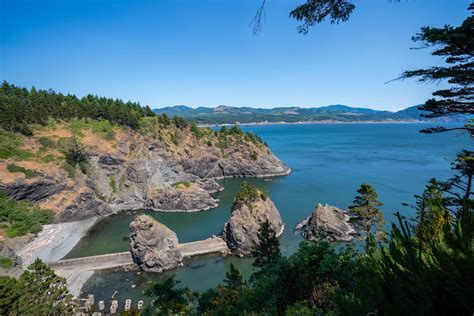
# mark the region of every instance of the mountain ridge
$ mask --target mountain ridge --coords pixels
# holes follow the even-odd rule
[[[246,107],[236,107],[224,105],[220,105],[216,107],[200,107],[194,108],[184,105],[170,106],[152,110],[159,114],[165,114],[169,116],[180,116],[190,121],[202,124],[224,124],[247,123],[273,123],[282,122],[289,123],[326,121],[327,122],[362,122],[366,121],[383,122],[421,121],[430,122],[464,122],[470,117],[463,115],[455,115],[436,118],[428,118],[421,116],[427,112],[418,109],[419,105],[412,106],[399,111],[378,110],[360,107],[354,107],[338,104],[318,107],[304,108],[294,106],[269,108],[271,109]]]

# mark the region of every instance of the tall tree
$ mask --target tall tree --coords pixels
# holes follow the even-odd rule
[[[375,229],[375,239],[382,240],[384,236],[384,217],[379,207],[384,204],[378,200],[378,196],[375,190],[371,185],[364,182],[357,191],[359,194],[354,199],[353,204],[348,208],[358,217],[358,221],[362,227],[362,228],[359,234],[361,238],[366,240],[366,249],[368,248],[371,234],[372,236]]]
[[[454,114],[474,114],[474,3],[469,6],[470,16],[465,19],[460,26],[455,27],[448,25],[440,28],[426,26],[421,29],[421,32],[412,38],[413,41],[422,43],[424,47],[433,48],[432,55],[443,57],[447,66],[437,66],[421,69],[406,71],[402,74],[401,78],[417,78],[421,82],[439,82],[445,80],[451,85],[448,89],[444,89],[438,90],[432,93],[434,98],[427,100],[424,105],[420,107],[421,110],[430,111],[424,116],[431,117],[435,117]],[[474,127],[471,123],[467,123],[464,127],[449,128],[443,127],[436,127],[423,130],[423,132],[430,133],[447,131],[457,129],[465,129],[474,137]]]
[[[175,274],[163,280],[154,282],[145,292],[146,296],[153,298],[152,302],[145,310],[146,314],[157,315],[165,315],[186,313],[189,302],[189,298],[190,292],[188,288],[179,288],[175,287],[181,282],[176,280],[175,279]]]
[[[264,273],[276,265],[281,256],[278,239],[275,231],[268,220],[261,223],[257,234],[258,238],[258,242],[253,246],[251,253],[255,258],[253,265],[254,267],[259,268],[262,273]]]
[[[71,315],[74,308],[72,297],[67,288],[65,279],[56,275],[53,270],[39,259],[36,259],[20,276],[18,285],[20,296],[17,303],[16,314],[21,315]]]

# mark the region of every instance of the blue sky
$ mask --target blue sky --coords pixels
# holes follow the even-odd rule
[[[267,0],[265,25],[260,36],[253,36],[249,24],[261,0],[156,0],[152,1],[86,0],[41,1],[37,0],[0,0],[0,79],[24,87],[50,88],[65,93],[72,93],[82,96],[89,93],[128,100],[138,101],[154,108],[171,105],[210,106],[225,105],[258,107],[297,106],[307,107],[338,104],[393,110],[424,102],[436,87],[417,83],[412,80],[384,83],[400,75],[403,70],[437,64],[440,60],[429,55],[429,50],[410,50],[414,45],[410,39],[423,25],[440,26],[447,24],[457,25],[467,17],[469,0],[354,0],[357,8],[348,22],[339,25],[321,24],[311,29],[308,35],[298,34],[296,30],[298,23],[288,17],[289,11],[304,0]]]

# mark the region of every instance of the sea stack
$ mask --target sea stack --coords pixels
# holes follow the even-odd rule
[[[349,222],[350,218],[346,212],[334,206],[318,204],[309,217],[300,223],[295,228],[295,230],[302,230],[303,237],[308,240],[322,240],[331,242],[342,241],[348,241],[352,240],[356,232]]]
[[[223,226],[224,238],[229,248],[236,254],[242,256],[250,255],[252,247],[258,240],[257,234],[262,222],[268,220],[278,237],[283,233],[284,226],[280,215],[274,204],[265,192],[246,182],[242,182],[240,191],[236,196],[231,209],[231,215],[230,220]]]
[[[130,235],[131,251],[134,262],[144,271],[160,272],[177,267],[181,261],[183,257],[178,247],[178,239],[176,233],[171,230],[148,215],[139,215],[130,223],[129,227]]]

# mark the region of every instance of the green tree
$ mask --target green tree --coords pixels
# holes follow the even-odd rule
[[[257,277],[260,273],[264,273],[272,269],[277,264],[281,257],[280,246],[277,236],[275,231],[268,220],[266,220],[261,223],[257,234],[258,238],[258,242],[253,245],[251,253],[255,258],[255,259],[252,265],[260,270],[253,275]]]
[[[357,191],[359,194],[354,199],[353,204],[349,208],[358,218],[358,222],[361,226],[361,230],[359,234],[361,238],[366,240],[366,250],[369,246],[370,236],[375,232],[378,240],[382,240],[384,236],[384,217],[379,207],[384,204],[378,200],[377,194],[374,188],[368,184],[364,182]]]
[[[145,314],[154,315],[164,315],[184,313],[188,310],[188,306],[190,303],[190,292],[188,288],[183,288],[175,287],[181,282],[176,280],[175,279],[175,275],[173,275],[162,281],[155,281],[145,292],[146,296],[153,298],[153,300],[151,304],[145,308]]]
[[[14,314],[15,307],[17,306],[17,302],[20,295],[18,286],[18,282],[15,278],[4,276],[0,276],[0,315],[7,315]]]
[[[88,158],[84,148],[77,137],[77,136],[73,135],[69,140],[65,147],[64,153],[65,157],[66,163],[73,167],[79,166],[84,174],[87,170]]]
[[[37,259],[19,276],[18,285],[20,296],[17,305],[16,314],[21,315],[71,315],[74,308],[72,297],[67,288],[65,279],[56,275],[55,272],[39,259]]]
[[[413,37],[413,41],[422,43],[423,47],[433,48],[432,55],[443,57],[447,66],[437,66],[421,69],[406,71],[403,73],[401,78],[417,78],[421,82],[439,82],[444,79],[451,85],[450,88],[438,90],[433,93],[434,98],[427,100],[420,109],[431,112],[424,116],[433,117],[455,114],[474,114],[474,18],[474,3],[468,7],[472,14],[464,20],[461,25],[455,27],[448,25],[440,28],[426,26],[422,28],[420,33]],[[471,123],[467,123],[464,127],[456,127],[452,128],[440,127],[430,128],[422,131],[427,133],[438,132],[461,129],[467,130],[474,137],[474,128]]]

